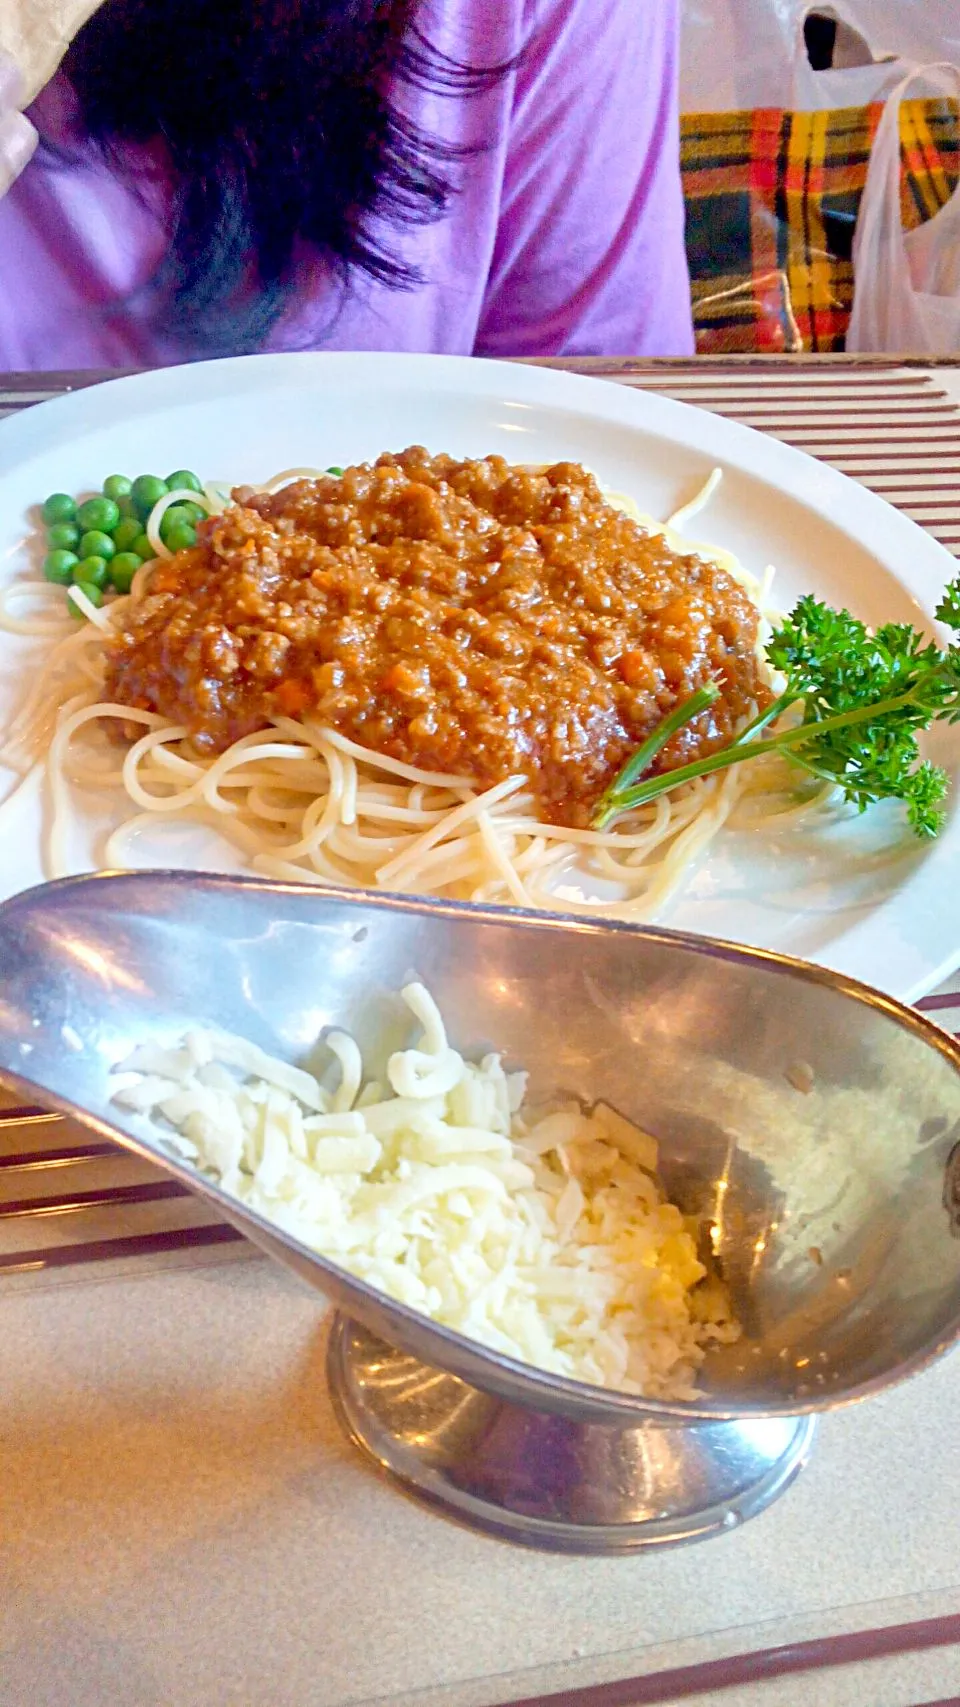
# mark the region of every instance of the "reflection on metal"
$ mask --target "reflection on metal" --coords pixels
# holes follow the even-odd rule
[[[144,986],[134,970],[118,962],[115,957],[104,950],[95,948],[81,939],[67,936],[59,946],[65,957],[72,957],[88,972],[103,983],[105,987],[120,987],[136,993],[142,993]]]
[[[950,1220],[951,1231],[960,1238],[960,1141],[958,1141],[950,1154],[945,1171],[943,1203]]]

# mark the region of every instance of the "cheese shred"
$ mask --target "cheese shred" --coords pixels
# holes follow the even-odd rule
[[[450,1046],[439,1009],[424,986],[411,982],[401,993],[422,1034],[414,1046],[389,1055],[383,1083],[364,1078],[361,1051],[342,1029],[328,1033],[329,1084],[228,1034],[194,1030],[171,1047],[146,1043],[115,1070],[125,1075],[114,1102],[160,1123],[169,1145],[243,1204],[376,1289],[477,1342],[555,1374],[645,1397],[679,1400],[697,1397],[696,1377],[710,1344],[739,1336],[725,1294],[698,1258],[695,1229],[665,1197],[656,1180],[656,1142],[603,1102],[588,1111],[575,1102],[533,1112],[526,1106],[526,1074],[506,1072],[496,1053],[472,1064]]]

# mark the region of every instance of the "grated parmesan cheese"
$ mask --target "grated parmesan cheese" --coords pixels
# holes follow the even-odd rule
[[[559,1375],[652,1398],[694,1398],[696,1375],[710,1342],[738,1337],[722,1288],[706,1278],[691,1231],[656,1183],[657,1143],[605,1103],[588,1112],[570,1102],[535,1119],[525,1114],[526,1074],[506,1074],[496,1053],[473,1065],[449,1046],[441,1014],[424,986],[410,983],[401,994],[423,1032],[416,1047],[393,1053],[386,1066],[388,1086],[364,1080],[359,1048],[343,1030],[329,1033],[326,1041],[339,1069],[335,1091],[238,1037],[194,1030],[172,1047],[145,1044],[116,1069],[132,1076],[114,1095],[116,1103],[164,1122],[175,1149],[251,1209],[374,1287],[476,1341]]]

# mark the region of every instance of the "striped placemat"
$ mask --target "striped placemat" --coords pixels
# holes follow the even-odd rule
[[[755,361],[748,359],[652,363],[601,360],[550,363],[674,397],[759,429],[821,458],[884,496],[960,556],[960,411],[938,385],[934,371],[882,361]],[[0,1287],[48,1284],[151,1266],[193,1264],[249,1256],[252,1250],[232,1228],[214,1220],[200,1200],[126,1152],[95,1139],[78,1124],[20,1106],[0,1089]],[[106,375],[0,376],[0,418]],[[960,1031],[960,977],[919,1004],[942,1024]]]
[[[598,361],[577,364],[579,370],[674,397],[761,430],[835,466],[904,511],[960,556],[960,410],[937,384],[935,371],[894,365],[817,363],[703,362],[682,365]]]

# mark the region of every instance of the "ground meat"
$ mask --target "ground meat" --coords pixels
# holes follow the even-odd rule
[[[594,478],[577,464],[561,463],[537,474],[512,467],[499,457],[461,462],[416,448],[334,476],[298,481],[272,497],[239,492],[234,507],[202,528],[199,543],[156,570],[148,597],[129,615],[109,665],[109,698],[156,711],[187,727],[200,751],[216,752],[280,714],[314,717],[370,748],[429,770],[458,773],[484,786],[524,772],[546,819],[584,825],[600,793],[632,750],[674,705],[713,676],[722,690],[717,702],[664,748],[657,769],[673,768],[724,743],[764,694],[756,657],[757,612],[742,588],[720,566],[672,552],[664,541],[607,505]]]

